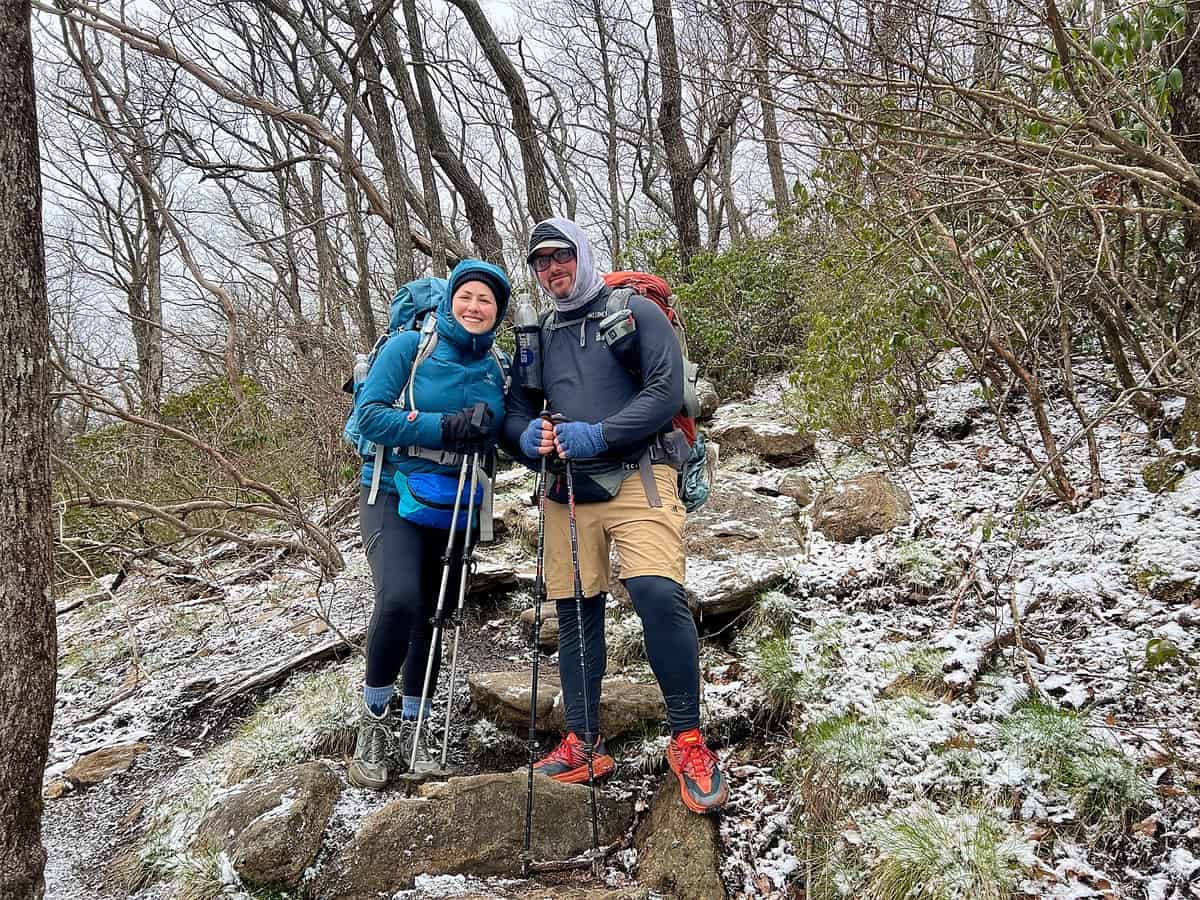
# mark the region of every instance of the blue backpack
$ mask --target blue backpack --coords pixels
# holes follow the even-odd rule
[[[363,438],[359,432],[358,416],[362,385],[385,343],[396,334],[418,330],[421,335],[404,393],[397,401],[398,408],[414,409],[413,386],[419,365],[433,354],[438,340],[436,311],[448,287],[448,279],[428,276],[402,284],[391,300],[387,333],[380,336],[368,354],[357,353],[353,376],[343,386],[343,390],[353,396],[353,404],[343,429],[343,438],[364,458],[374,457],[373,479],[368,503],[374,504],[382,471],[385,448]],[[510,381],[508,364],[502,352],[493,344],[491,354],[500,370],[504,392],[507,396]],[[427,451],[419,455],[441,456],[441,451]]]

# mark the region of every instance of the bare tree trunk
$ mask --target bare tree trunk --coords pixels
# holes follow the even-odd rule
[[[652,0],[658,50],[661,85],[661,97],[658,122],[666,153],[673,210],[679,245],[681,268],[686,277],[690,270],[691,260],[701,247],[698,206],[694,191],[695,173],[682,122],[682,85],[671,0]]]
[[[789,213],[790,195],[784,170],[776,112],[776,104],[769,74],[769,27],[775,12],[774,4],[760,2],[752,5],[750,27],[757,65],[754,71],[754,79],[761,110],[763,138],[778,220],[783,221]]]
[[[1177,64],[1183,76],[1182,88],[1173,101],[1171,131],[1187,161],[1200,170],[1200,0],[1186,0],[1184,34],[1176,51],[1179,55]],[[1194,327],[1196,318],[1200,316],[1200,216],[1193,214],[1185,219],[1184,228],[1188,261],[1183,271],[1187,273],[1180,288],[1180,309],[1173,332],[1177,339]]]
[[[386,48],[385,62],[401,97],[417,157],[425,206],[425,222],[429,236],[431,266],[435,276],[444,277],[447,273],[447,242],[439,192],[424,114],[412,85],[398,36],[396,20],[389,10],[382,15],[378,31]]]
[[[491,26],[476,0],[448,0],[461,11],[500,82],[511,107],[514,128],[520,148],[527,196],[526,201],[530,217],[536,222],[554,215],[546,175],[546,165],[536,123],[521,76],[505,52]]]
[[[378,138],[377,149],[387,186],[392,215],[391,224],[396,257],[395,280],[399,283],[410,281],[415,277],[412,249],[413,241],[407,210],[404,173],[400,150],[396,137],[390,104],[381,79],[381,66],[359,2],[353,0],[349,5],[352,24],[362,49],[360,54],[367,83],[367,94],[376,124]]]
[[[613,71],[609,48],[610,39],[608,29],[600,0],[592,0],[591,12],[597,30],[602,79],[604,90],[606,123],[605,144],[608,182],[610,235],[611,250],[614,268],[621,268],[622,249],[621,194],[618,172],[618,124],[616,102],[616,81]]]
[[[426,63],[423,37],[414,0],[403,0],[403,9],[409,38],[412,63],[433,157],[463,199],[467,218],[477,250],[484,259],[503,266],[503,243],[495,223],[493,209],[484,192],[459,157],[453,151],[442,127]]]
[[[41,843],[42,783],[54,705],[56,669],[56,625],[51,592],[51,545],[48,407],[49,369],[49,325],[41,212],[41,181],[28,0],[0,0],[0,160],[0,291],[0,409],[0,560],[0,690],[0,896],[8,900],[33,900],[44,896],[45,851]]]
[[[163,229],[153,199],[144,192],[139,190],[146,231],[146,253],[144,321],[133,321],[134,334],[138,344],[139,360],[139,371],[141,375],[143,409],[148,416],[156,418],[160,407],[163,383],[162,312],[162,269]]]
[[[367,237],[359,199],[358,188],[347,166],[342,168],[343,189],[345,193],[349,227],[354,253],[356,273],[355,295],[357,316],[359,320],[360,344],[366,347],[373,346],[378,338],[378,331],[371,302]],[[351,130],[351,115],[347,110],[345,127],[348,143]]]

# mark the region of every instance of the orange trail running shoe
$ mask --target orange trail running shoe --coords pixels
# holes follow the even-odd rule
[[[588,779],[587,755],[585,745],[574,732],[570,732],[554,750],[534,764],[534,771],[548,776],[561,783],[586,783]],[[602,737],[596,743],[592,758],[592,769],[594,777],[598,779],[611,773],[615,766],[615,760],[607,751]]]
[[[691,729],[672,738],[668,744],[667,757],[670,767],[679,780],[682,798],[685,805],[694,812],[703,814],[718,811],[728,800],[728,784],[719,768],[717,757],[707,746],[699,730]]]

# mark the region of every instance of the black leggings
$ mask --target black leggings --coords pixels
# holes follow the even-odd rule
[[[375,588],[374,607],[367,634],[365,684],[376,688],[393,684],[403,667],[403,694],[409,696],[421,696],[432,637],[432,619],[436,611],[448,531],[415,526],[398,516],[396,496],[380,492],[373,506],[366,503],[369,489],[364,486],[360,495],[359,513],[361,533]],[[462,543],[460,533],[456,536],[444,609],[450,613],[457,603]],[[441,654],[436,646],[430,682],[430,698],[435,693]]]
[[[673,735],[699,726],[699,647],[697,630],[680,584],[668,578],[657,576],[637,576],[624,581],[642,623],[648,659],[666,701],[668,719]],[[606,646],[604,632],[604,598],[603,594],[583,600],[582,615],[587,646],[588,708],[584,710],[577,616],[574,599],[556,600],[559,629],[559,668],[568,728],[581,736],[598,728],[601,680],[606,670]]]

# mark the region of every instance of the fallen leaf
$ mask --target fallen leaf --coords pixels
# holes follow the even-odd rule
[[[1136,834],[1140,834],[1151,838],[1156,834],[1158,827],[1158,820],[1157,815],[1153,814],[1133,826],[1132,831]]]

